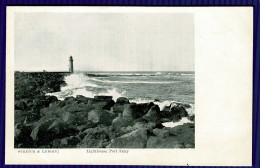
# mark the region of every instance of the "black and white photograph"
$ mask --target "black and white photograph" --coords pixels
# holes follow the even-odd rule
[[[195,79],[194,62],[194,15],[189,13],[71,13],[16,13],[14,17],[14,58],[15,80],[15,148],[195,148],[195,124],[194,83]]]
[[[6,69],[5,164],[38,165],[123,165],[206,166],[252,166],[252,144],[253,46],[253,7],[177,7],[87,6],[8,6],[6,21]]]

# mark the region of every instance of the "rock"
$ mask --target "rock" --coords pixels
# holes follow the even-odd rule
[[[88,101],[92,99],[91,98],[87,98],[87,97],[81,95],[77,95],[75,99],[77,102],[81,103],[88,104]]]
[[[170,136],[168,137],[163,137],[165,138],[160,137],[150,136],[147,142],[147,146],[145,147],[150,148],[183,148],[185,147],[184,144],[176,140],[175,137]]]
[[[160,122],[159,114],[157,114],[161,111],[160,110],[158,105],[155,105],[152,107],[151,108],[146,115],[143,116],[143,117],[145,120],[157,123],[161,123]]]
[[[82,113],[82,115],[85,114],[87,115],[87,113],[94,109],[94,106],[82,103],[83,104],[77,104],[77,102],[70,102],[70,104],[65,104],[65,106],[62,102],[64,101],[62,101],[55,103],[53,106],[46,108],[41,109],[40,112],[41,116],[45,116],[61,118],[64,116],[64,113],[72,113],[76,115],[76,113]]]
[[[147,134],[147,130],[146,129],[142,129],[140,130],[136,130],[122,136],[113,140],[112,141],[110,145],[111,148],[144,148],[146,147],[146,143],[148,138]]]
[[[137,119],[141,117],[146,114],[149,110],[154,104],[152,103],[148,103],[138,104],[132,103],[130,104],[125,104],[124,106],[123,117],[124,117],[128,118],[127,117],[135,119]]]
[[[46,96],[45,98],[48,102],[48,104],[58,101],[57,97],[55,96]]]
[[[115,117],[114,115],[105,110],[99,109],[101,110],[98,110],[94,109],[96,110],[91,110],[88,114],[88,120],[90,120],[94,123],[96,124],[111,125],[112,121]]]
[[[59,107],[63,107],[67,104],[66,103],[65,101],[61,101],[56,105]]]
[[[51,145],[52,143],[51,147],[52,145],[52,148],[61,148],[61,139],[56,139],[52,141]]]
[[[113,99],[112,101],[112,96],[95,96],[94,98],[89,100],[88,103],[90,105],[92,105],[96,108],[94,109],[99,109],[110,110],[113,106],[115,103]]]
[[[161,129],[156,128],[156,129],[153,130],[153,134],[157,135],[156,136],[164,138],[169,136],[169,132],[167,130]]]
[[[88,122],[88,113],[86,112],[80,112],[74,113],[66,112],[62,114],[61,119],[68,124],[73,126],[77,126],[76,127],[80,125],[87,124]]]
[[[194,122],[195,120],[195,115],[194,114],[188,117],[189,120]]]
[[[84,125],[81,125],[77,127],[77,130],[82,131],[86,130],[87,129],[92,128],[96,126],[92,121],[88,120]]]
[[[64,148],[75,148],[80,141],[80,139],[76,137],[72,136],[71,136],[69,137],[68,137],[61,139],[60,144],[61,147]]]
[[[64,101],[67,102],[75,101],[75,98],[72,96],[68,97],[65,97]]]
[[[185,148],[195,148],[195,144],[193,143],[191,144],[185,144]]]
[[[34,143],[32,137],[31,139],[30,134],[33,128],[31,125],[25,125],[21,123],[17,123],[16,125],[15,123],[15,147],[28,148],[32,148],[34,147]],[[18,145],[19,143],[19,147]]]
[[[110,143],[111,135],[112,137],[111,127],[94,127],[96,128],[91,128],[86,130],[78,136],[80,137],[84,137],[82,141],[76,146],[79,148],[104,148]]]
[[[108,101],[112,100],[112,96],[94,96],[94,100],[97,101]]]
[[[128,104],[130,103],[128,99],[124,97],[119,97],[116,101],[116,103],[121,105]]]
[[[117,117],[118,115],[118,114],[123,112],[124,110],[124,105],[118,104],[117,103],[113,105],[115,106],[112,107],[112,111]]]
[[[15,110],[26,110],[27,108],[27,107],[26,103],[20,100],[15,100]]]
[[[78,132],[77,130],[72,128],[61,120],[56,118],[54,118],[42,117],[36,124],[35,122],[35,126],[32,131],[30,135],[35,142],[37,146],[45,145],[49,145],[54,139],[61,138],[73,135]]]
[[[154,99],[154,102],[160,102],[160,100],[158,99]]]
[[[195,141],[195,134],[194,123],[187,123],[182,125],[181,125],[171,128],[167,127],[163,128],[168,131],[170,135],[174,136],[176,140],[177,140],[185,145],[187,144],[191,144],[194,145]]]
[[[172,108],[171,106],[170,112],[172,115],[171,117],[172,121],[178,121],[183,117],[187,117],[188,115],[188,114],[184,107],[180,106],[173,106]]]
[[[28,114],[28,112],[26,111],[19,110],[15,110],[15,125],[16,123],[20,123],[24,122]]]
[[[112,128],[117,132],[119,132],[120,131],[122,127],[132,126],[134,123],[132,118],[122,117],[122,115],[123,114],[119,113],[117,118],[115,118],[112,122]]]

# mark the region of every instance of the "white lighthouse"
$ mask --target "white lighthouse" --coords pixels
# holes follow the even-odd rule
[[[74,72],[73,67],[73,59],[71,55],[69,58],[69,72],[73,73]]]

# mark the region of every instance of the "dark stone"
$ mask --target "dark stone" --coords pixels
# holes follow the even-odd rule
[[[86,130],[78,136],[80,137],[84,137],[82,141],[76,146],[79,148],[105,148],[110,142],[112,132],[110,127],[94,127],[96,128],[91,128]]]
[[[35,142],[37,146],[47,145],[51,144],[51,143],[53,140],[58,138],[58,139],[76,134],[78,132],[76,129],[72,128],[61,120],[60,119],[43,117],[36,123],[30,135],[31,137]]]
[[[83,131],[90,128],[94,128],[96,126],[95,123],[91,122],[93,121],[88,120],[84,125],[81,125],[77,127],[77,130],[82,131]]]
[[[88,101],[92,99],[91,98],[87,98],[87,97],[81,95],[77,95],[75,99],[77,102],[82,103],[88,104]]]
[[[28,112],[26,111],[19,110],[15,110],[15,124],[18,123],[23,123],[25,120],[28,114]]]
[[[153,134],[159,137],[160,137],[164,138],[169,136],[169,132],[167,130],[161,129],[156,128],[156,129],[153,130]]]
[[[118,114],[123,112],[124,110],[124,105],[118,104],[117,103],[113,105],[115,106],[112,107],[112,111],[117,117],[118,115]]]
[[[45,98],[48,102],[48,104],[58,101],[57,97],[55,96],[46,96]]]
[[[105,110],[100,109],[98,110],[94,109],[96,110],[91,110],[88,114],[88,120],[90,120],[94,123],[96,124],[111,125],[112,121],[115,117],[114,115]]]
[[[74,97],[70,96],[71,97],[67,97],[63,100],[66,101],[74,101],[76,99]]]
[[[119,97],[116,101],[117,104],[122,104],[120,105],[129,104],[130,103],[128,99],[124,97]]]
[[[151,103],[135,104],[137,103],[125,104],[124,106],[123,117],[132,117],[133,119],[137,119],[144,116],[154,104],[151,101]]]
[[[67,137],[60,140],[60,146],[63,148],[76,148],[77,145],[80,141],[80,139],[76,137],[72,136],[68,137]]]
[[[165,127],[164,129],[168,131],[169,133],[175,137],[175,139],[184,144],[194,144],[195,142],[195,134],[194,123],[188,123],[181,125],[171,128]]]
[[[132,118],[122,117],[121,113],[119,113],[118,117],[113,120],[112,123],[112,127],[116,132],[120,132],[121,128],[123,127],[132,126],[134,123]]]
[[[18,148],[16,147],[25,148],[34,148],[34,144],[33,140],[30,136],[30,134],[33,128],[31,125],[25,125],[21,123],[17,123],[16,125],[15,123],[15,147]]]
[[[195,120],[195,115],[192,115],[188,117],[189,120],[194,122]]]
[[[155,105],[152,107],[151,108],[146,115],[143,116],[143,117],[145,120],[157,123],[161,123],[160,122],[159,114],[157,114],[161,111],[160,110],[158,105]]]
[[[20,100],[15,100],[15,110],[26,110],[27,108],[27,107],[26,103]]]
[[[170,112],[172,115],[172,121],[178,121],[183,117],[187,117],[188,115],[188,114],[184,107],[180,106],[173,106],[172,108],[171,106]]]
[[[148,138],[147,134],[147,130],[145,129],[139,129],[141,130],[136,130],[122,136],[118,138],[112,140],[111,144],[107,147],[114,148],[144,148],[146,147],[146,143]]]
[[[94,96],[94,100],[97,101],[108,101],[112,100],[112,96]]]

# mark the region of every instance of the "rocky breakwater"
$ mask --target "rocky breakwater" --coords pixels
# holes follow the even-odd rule
[[[172,128],[168,127],[164,127],[162,123],[167,122],[177,122],[183,117],[190,117],[185,109],[187,105],[174,103],[160,110],[159,106],[152,102],[139,104],[135,103],[130,103],[127,98],[121,97],[114,101],[111,96],[97,96],[90,98],[79,95],[75,97],[68,97],[61,101],[54,97],[43,97],[37,107],[38,108],[37,115],[34,119],[28,120],[29,113],[23,118],[16,116],[15,131],[15,147],[25,148],[115,148],[194,148],[195,144],[194,133],[194,123],[189,123],[177,126]],[[32,99],[32,106],[29,106],[29,102],[23,101],[26,108],[32,110],[31,107],[35,106]]]

